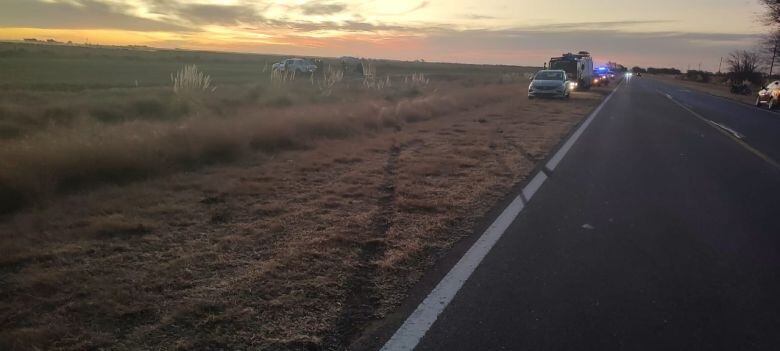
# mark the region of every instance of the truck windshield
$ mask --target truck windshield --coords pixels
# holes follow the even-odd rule
[[[542,72],[538,72],[534,79],[537,80],[563,80],[563,72],[553,71],[540,71]]]

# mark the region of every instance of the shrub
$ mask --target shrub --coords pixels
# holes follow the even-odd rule
[[[121,122],[127,120],[126,114],[121,107],[114,105],[105,105],[93,107],[89,109],[89,115],[93,118],[101,122],[106,123],[116,123]]]
[[[148,98],[138,100],[134,101],[130,104],[130,108],[134,113],[140,117],[145,118],[152,118],[156,117],[159,118],[166,115],[168,111],[165,104],[158,99]]]
[[[44,110],[43,114],[43,118],[50,123],[53,123],[61,125],[70,125],[73,121],[77,115],[76,111],[70,108],[60,107],[51,107]]]
[[[686,80],[705,83],[709,83],[712,79],[713,73],[704,71],[692,70],[688,70],[684,76]]]

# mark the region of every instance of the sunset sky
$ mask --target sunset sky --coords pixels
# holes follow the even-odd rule
[[[0,40],[15,40],[29,37],[48,38],[79,43],[150,45],[155,47],[322,56],[353,56],[410,60],[539,65],[551,56],[567,51],[589,50],[598,61],[615,60],[628,65],[694,67],[716,70],[720,58],[732,50],[753,47],[762,29],[758,0],[562,0],[555,1],[497,0],[470,1],[466,0],[319,1],[170,0],[0,0]]]

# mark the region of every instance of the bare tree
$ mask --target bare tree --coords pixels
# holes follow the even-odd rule
[[[765,7],[766,7],[767,11],[765,15],[765,21],[769,24],[780,24],[780,0],[761,0]]]
[[[780,59],[780,29],[777,29],[764,36],[762,36],[759,42],[759,51],[762,57],[762,61],[767,67],[769,76],[771,76],[778,71],[777,66],[778,59]]]
[[[759,53],[754,51],[740,50],[735,50],[730,53],[727,62],[729,69],[729,76],[733,82],[741,82],[747,80],[753,83],[760,84],[762,80],[762,76],[760,72],[761,64],[761,59]]]

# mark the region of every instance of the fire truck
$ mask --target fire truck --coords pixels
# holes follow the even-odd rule
[[[591,86],[593,82],[593,62],[589,52],[581,51],[577,54],[567,53],[559,57],[554,57],[550,59],[549,65],[549,69],[564,70],[569,78],[571,80],[577,83],[577,89],[584,90],[588,90]]]

